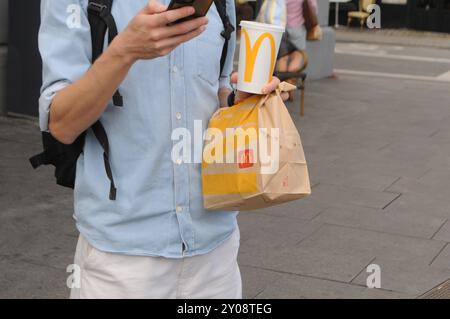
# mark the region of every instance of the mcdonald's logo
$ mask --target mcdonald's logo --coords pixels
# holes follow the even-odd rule
[[[244,82],[252,82],[253,78],[254,70],[259,51],[264,40],[268,38],[271,48],[271,60],[269,74],[269,82],[272,80],[273,74],[272,74],[275,66],[276,54],[276,43],[272,33],[266,32],[260,35],[252,47],[250,39],[247,31],[244,27],[241,32],[243,33],[246,47],[246,60],[244,76]]]
[[[239,168],[242,169],[250,168],[254,166],[254,157],[253,150],[247,149],[245,150],[240,152],[239,156],[238,154],[239,160]]]

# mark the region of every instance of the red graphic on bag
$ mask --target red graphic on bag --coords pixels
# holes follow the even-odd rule
[[[248,150],[241,151],[239,154],[239,168],[241,169],[245,169],[250,168],[254,166],[254,155],[253,150],[247,149]]]

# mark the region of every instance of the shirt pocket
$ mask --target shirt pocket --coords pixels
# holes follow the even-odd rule
[[[214,85],[218,83],[220,75],[220,62],[224,46],[224,42],[220,34],[221,31],[213,29],[214,30],[207,30],[200,36],[196,40],[196,55],[197,73],[198,77],[212,85]]]

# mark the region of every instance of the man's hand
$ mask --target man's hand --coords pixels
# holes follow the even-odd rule
[[[280,83],[280,81],[277,77],[273,77],[272,81],[267,84],[263,89],[261,93],[264,94],[269,94],[276,90]],[[252,94],[244,92],[238,90],[236,93],[235,102],[236,103],[238,103],[243,100],[251,96]],[[238,73],[236,72],[232,74],[231,79],[231,83],[233,84],[237,84],[238,80]],[[281,95],[283,101],[287,101],[289,98],[289,93],[285,92],[282,92]]]
[[[111,48],[114,53],[125,58],[128,63],[133,63],[140,59],[152,59],[167,55],[178,46],[200,35],[206,28],[208,20],[205,16],[181,23],[172,25],[170,24],[180,19],[190,16],[195,13],[194,7],[185,7],[167,11],[167,7],[159,3],[155,0],[151,0],[148,5],[137,14],[129,24],[124,31],[120,33],[112,43]]]

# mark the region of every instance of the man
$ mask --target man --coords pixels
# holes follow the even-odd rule
[[[205,127],[218,106],[227,106],[235,45],[235,38],[231,41],[224,71],[220,75],[220,62],[224,41],[221,35],[223,25],[214,4],[210,10],[208,16],[177,24],[173,22],[193,14],[193,8],[189,7],[168,11],[166,5],[147,0],[115,1],[112,9],[119,33],[100,58],[91,66],[91,38],[87,15],[88,0],[42,0],[42,22],[39,37],[39,44],[43,62],[43,86],[40,101],[40,119],[41,129],[49,132],[62,143],[70,144],[100,118],[110,141],[110,162],[118,191],[116,201],[111,201],[107,196],[110,186],[103,165],[103,151],[90,129],[87,134],[84,150],[77,163],[76,182],[74,194],[75,212],[74,216],[80,235],[74,262],[80,269],[80,286],[72,289],[71,298],[241,298],[242,294],[240,274],[236,259],[239,246],[239,232],[236,220],[237,212],[206,212],[202,207],[201,166],[172,159],[171,152],[174,142],[171,138],[173,130],[184,127],[193,132],[194,120],[201,120]],[[68,7],[80,7],[79,23],[67,23],[69,18]],[[125,107],[115,107],[110,100],[119,87]],[[235,21],[234,0],[227,0],[228,15]],[[280,80],[274,79],[265,89],[266,93],[274,90]],[[247,96],[239,91],[235,96],[238,100]]]

